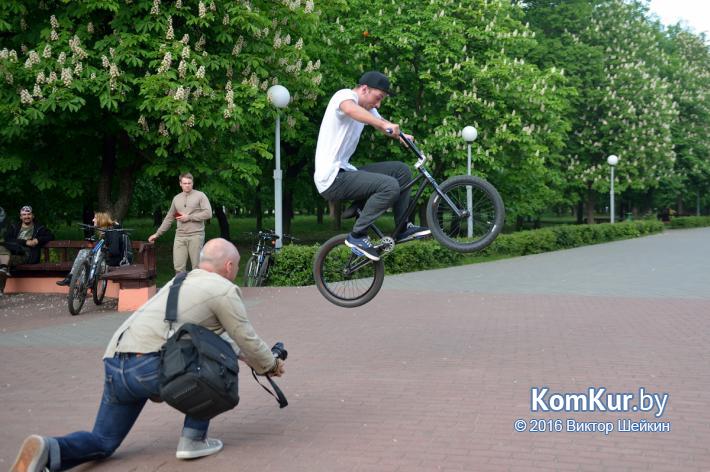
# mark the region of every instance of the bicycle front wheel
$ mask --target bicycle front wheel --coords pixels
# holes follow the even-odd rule
[[[429,200],[427,210],[427,220],[433,236],[445,247],[458,252],[470,252],[482,250],[493,242],[502,229],[505,215],[505,211],[503,201],[495,187],[486,181],[475,176],[456,176],[445,181],[440,187],[443,194],[448,198],[449,202],[438,193],[433,193]]]
[[[321,294],[330,302],[341,307],[352,308],[363,305],[373,299],[381,288],[384,278],[384,261],[372,261],[366,257],[354,255],[351,249],[343,244],[348,234],[336,235],[324,243],[317,252],[314,258],[313,271],[316,285]]]
[[[93,300],[96,305],[101,305],[103,302],[108,282],[108,280],[100,278],[106,273],[107,267],[104,255],[101,254],[96,264],[95,273],[92,288],[92,292]]]
[[[85,301],[88,288],[89,266],[86,262],[78,267],[76,271],[72,276],[67,297],[69,310],[72,315],[74,316],[78,315]]]
[[[259,267],[258,262],[257,256],[253,255],[249,259],[246,266],[244,277],[244,286],[248,287],[252,287],[257,286],[257,279]]]
[[[257,273],[256,282],[256,286],[260,287],[265,285],[268,278],[270,267],[273,262],[273,260],[270,255],[265,255],[261,263],[258,268]]]

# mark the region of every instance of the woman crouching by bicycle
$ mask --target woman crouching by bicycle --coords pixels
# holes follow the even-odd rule
[[[89,256],[91,252],[91,248],[86,248],[79,251],[73,263],[72,268],[65,278],[56,282],[57,285],[62,286],[69,286],[73,275]],[[94,227],[102,229],[116,229],[120,228],[120,224],[113,220],[109,212],[95,212],[92,222]],[[105,233],[96,230],[96,238],[103,238]]]

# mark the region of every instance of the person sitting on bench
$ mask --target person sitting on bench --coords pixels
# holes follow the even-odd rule
[[[53,234],[43,225],[35,221],[32,207],[27,205],[20,208],[20,223],[10,225],[5,236],[4,241],[0,242],[0,296],[4,295],[6,280],[10,275],[11,267],[21,264],[35,264],[40,262],[40,249],[48,242],[54,239]]]

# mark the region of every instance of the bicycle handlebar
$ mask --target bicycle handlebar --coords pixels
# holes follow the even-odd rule
[[[256,238],[272,241],[275,241],[281,238],[272,230],[266,230],[268,231],[250,232],[246,232],[246,234]],[[285,240],[295,242],[300,241],[299,239],[287,234],[283,234],[281,237]]]
[[[101,232],[126,232],[131,231],[134,229],[126,228],[105,228],[97,227],[95,226],[82,223],[78,223],[79,226],[84,228],[87,229],[95,230]]]
[[[406,145],[419,159],[416,165],[417,168],[421,166],[426,161],[427,157],[423,154],[412,140],[410,140],[400,129],[399,137]],[[392,135],[393,133],[393,128],[386,128],[386,133]]]

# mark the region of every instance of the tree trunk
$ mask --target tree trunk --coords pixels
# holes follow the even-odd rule
[[[685,214],[685,212],[683,198],[680,194],[677,198],[677,207],[676,211],[678,216],[681,216]]]
[[[254,208],[256,220],[256,230],[261,231],[263,227],[263,217],[262,204],[261,200],[259,196],[260,191],[260,187],[258,185],[256,193],[254,204]]]
[[[89,203],[85,202],[83,206],[82,218],[82,222],[88,225],[92,225],[93,221],[94,213],[92,205]],[[84,234],[84,239],[89,238],[93,235],[94,231],[90,229],[86,228],[83,230]]]
[[[214,209],[216,218],[219,224],[220,230],[220,237],[227,240],[227,241],[231,241],[229,224],[227,216],[225,213],[223,205],[217,204],[213,207]]]
[[[111,199],[113,179],[115,171],[117,158],[117,150],[116,139],[114,135],[104,135],[102,141],[102,156],[101,169],[97,188],[98,206],[98,211],[110,211],[112,206]],[[116,220],[118,215],[112,215]]]
[[[293,208],[293,193],[290,191],[286,191],[283,196],[283,222],[282,220],[283,228],[283,233],[287,234],[291,234],[291,224],[293,217],[294,213]]]
[[[317,198],[316,207],[317,225],[322,225],[323,223],[324,209],[323,201],[322,197],[318,196]]]
[[[577,204],[576,213],[576,218],[577,224],[583,224],[584,220],[584,202],[583,198],[580,197],[580,198]]]
[[[586,214],[587,224],[595,224],[594,216],[596,199],[596,192],[592,189],[590,185],[587,191],[586,206]]]
[[[102,145],[102,162],[97,191],[98,207],[100,211],[109,211],[114,220],[122,221],[128,212],[132,197],[136,179],[136,175],[146,160],[139,149],[133,146],[128,135],[124,132],[119,135],[104,135]],[[114,203],[113,196],[114,179],[118,178],[118,193]],[[119,148],[125,165],[119,169],[118,162],[118,154]]]
[[[342,226],[341,215],[342,211],[341,209],[341,205],[340,201],[329,201],[330,214],[332,219],[332,228],[335,230],[340,230]]]
[[[155,228],[158,228],[162,223],[164,217],[160,209],[156,208],[153,213],[153,224]]]

